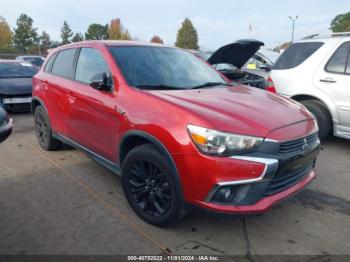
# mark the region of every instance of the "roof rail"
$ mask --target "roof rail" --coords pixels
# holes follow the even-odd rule
[[[337,37],[346,36],[350,36],[350,32],[335,32],[337,33],[324,34],[322,35],[318,34],[314,34],[301,38],[304,39],[309,39],[322,38]]]

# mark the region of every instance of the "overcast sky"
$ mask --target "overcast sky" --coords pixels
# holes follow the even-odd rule
[[[255,38],[263,41],[267,47],[273,48],[277,45],[290,40],[291,36],[291,22],[287,16],[299,15],[296,24],[295,37],[299,38],[316,33],[329,33],[329,24],[336,14],[350,12],[349,0],[311,0],[307,1],[297,0],[217,0],[103,0],[1,0],[0,15],[4,16],[13,28],[20,13],[25,13],[32,17],[39,32],[46,30],[54,40],[60,40],[60,29],[64,20],[68,22],[74,32],[85,32],[89,24],[94,22],[104,24],[108,23],[113,18],[119,17],[132,36],[144,41],[148,41],[155,34],[159,35],[168,45],[174,45],[176,38],[176,32],[186,16],[191,19],[198,32],[200,46],[206,49],[215,49],[234,40],[242,38]],[[252,34],[248,33],[250,23],[252,27]]]

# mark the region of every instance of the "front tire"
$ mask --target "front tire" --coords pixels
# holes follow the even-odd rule
[[[175,175],[166,160],[157,150],[153,145],[146,144],[133,148],[127,155],[122,166],[122,183],[124,192],[129,203],[138,216],[149,223],[158,226],[166,226],[174,223],[186,213],[179,195]]]
[[[332,128],[332,121],[331,117],[329,113],[318,101],[314,100],[305,100],[300,102],[315,116],[319,127],[318,137],[319,135],[320,140],[322,140],[326,139],[329,135]]]
[[[45,150],[50,151],[57,150],[62,144],[59,140],[55,139],[52,135],[52,131],[48,117],[45,110],[42,106],[38,106],[35,108],[34,115],[34,124],[36,136],[41,147]]]

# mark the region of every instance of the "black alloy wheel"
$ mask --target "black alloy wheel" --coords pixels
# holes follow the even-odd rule
[[[170,186],[170,182],[167,176],[162,172],[158,166],[150,161],[146,160],[141,160],[136,162],[130,171],[128,178],[128,185],[131,193],[138,206],[146,213],[152,216],[160,216],[166,213],[169,209],[172,200],[172,196]]]
[[[179,189],[180,185],[176,179],[176,174],[167,160],[152,144],[143,144],[130,150],[123,161],[122,166],[122,184],[125,195],[129,203],[137,215],[149,223],[158,226],[167,226],[172,224],[187,214],[187,211]]]
[[[58,149],[61,145],[62,143],[53,137],[51,127],[49,123],[48,117],[46,113],[44,108],[42,106],[38,106],[35,108],[34,115],[34,124],[36,136],[41,147],[44,149],[49,151]]]

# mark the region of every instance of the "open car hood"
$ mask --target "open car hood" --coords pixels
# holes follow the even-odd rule
[[[224,63],[233,65],[237,67],[237,68],[241,68],[259,49],[264,43],[260,41],[248,39],[242,39],[230,44],[221,47],[215,52],[212,55],[207,61],[211,64],[219,64]]]

